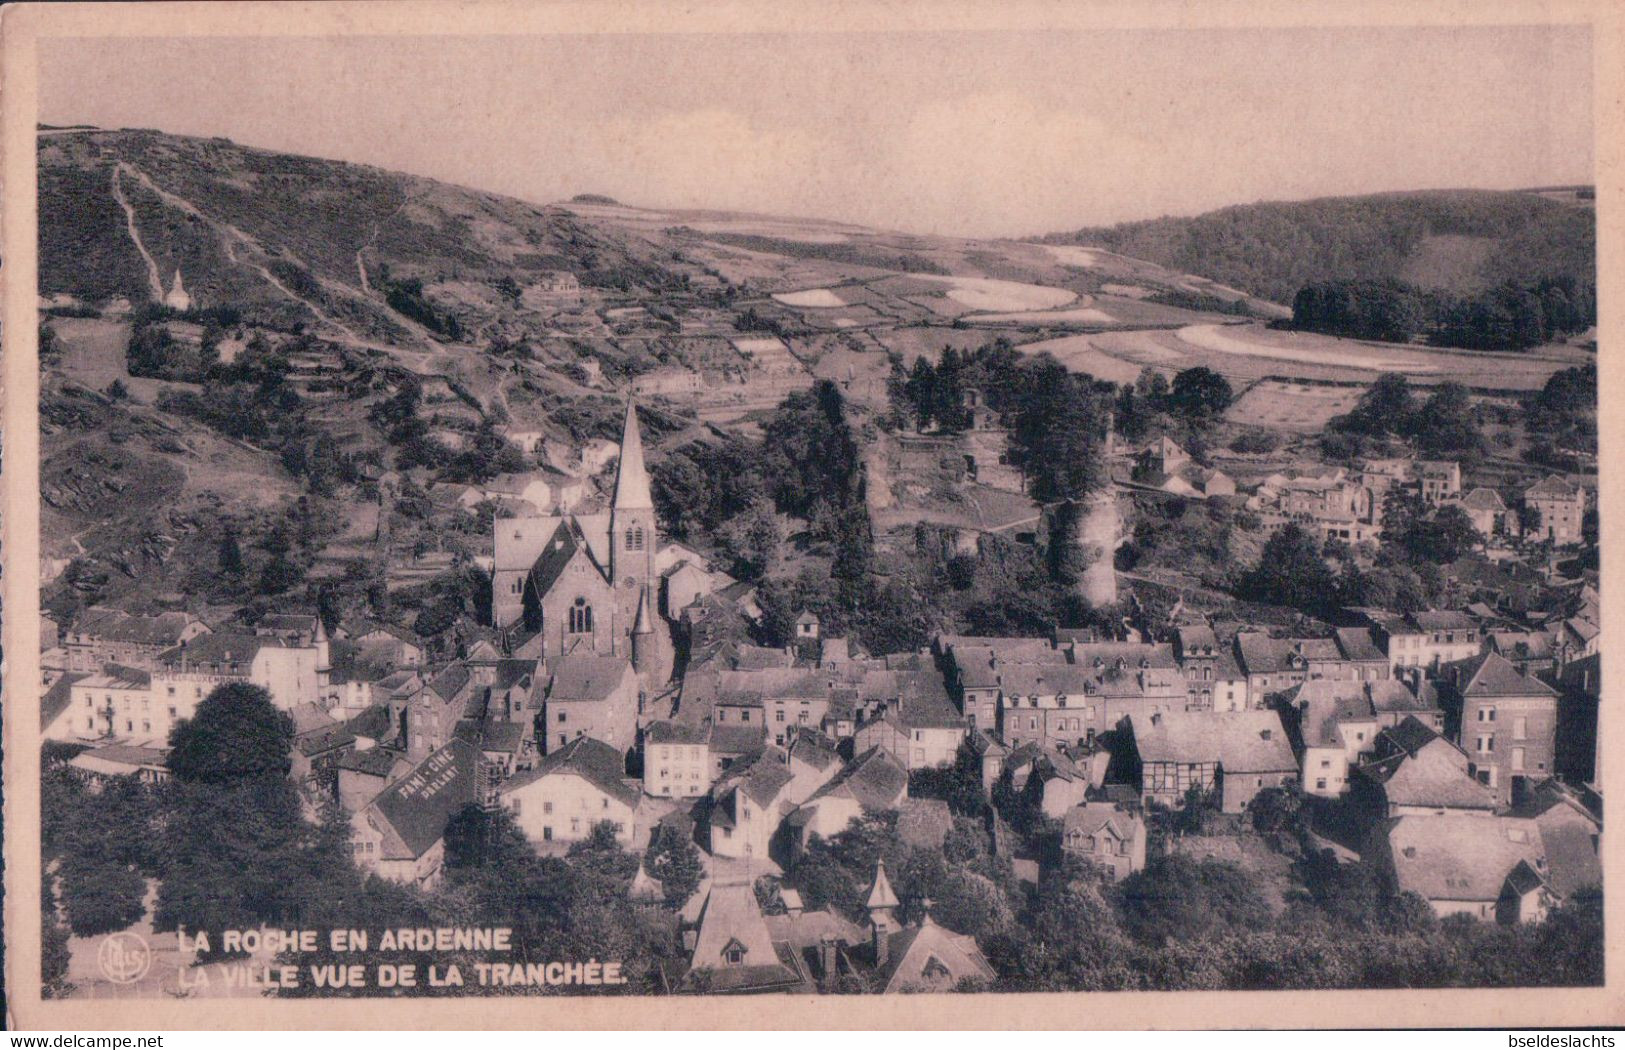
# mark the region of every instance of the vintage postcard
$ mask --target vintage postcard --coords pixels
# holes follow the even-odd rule
[[[643,1027],[1494,1027],[1625,1023],[1614,841],[1602,832],[1620,719],[1606,714],[1603,651],[1617,633],[1618,419],[1600,411],[1620,377],[1598,347],[1620,339],[1622,12],[1608,3],[1450,4],[59,4],[4,9],[5,980],[15,1028]]]

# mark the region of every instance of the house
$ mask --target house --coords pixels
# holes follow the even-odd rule
[[[641,796],[637,785],[624,777],[624,756],[616,747],[585,735],[549,752],[531,769],[516,774],[498,787],[498,798],[532,845],[575,842],[589,838],[595,825],[606,821],[614,825],[617,842],[628,848],[634,844],[634,812]]]
[[[1483,632],[1477,623],[1464,613],[1450,610],[1428,610],[1402,615],[1374,612],[1367,614],[1373,625],[1375,633],[1395,671],[1405,667],[1421,668],[1431,673],[1442,664],[1478,655],[1483,645]]]
[[[170,775],[167,765],[168,748],[145,747],[123,744],[105,744],[82,752],[70,759],[68,765],[91,781],[92,786],[108,778],[133,776],[144,783],[157,783],[167,780]]]
[[[1387,679],[1365,683],[1365,689],[1381,728],[1394,727],[1413,717],[1437,733],[1444,733],[1445,715],[1439,705],[1436,686],[1414,673],[1409,680]]]
[[[1535,675],[1552,670],[1556,664],[1556,639],[1553,632],[1548,630],[1493,630],[1486,632],[1489,650],[1505,658],[1519,671],[1527,675]]]
[[[1402,891],[1415,893],[1427,900],[1440,918],[1459,915],[1504,923],[1539,921],[1558,896],[1550,889],[1547,857],[1538,822],[1527,818],[1444,815],[1406,815],[1379,825],[1362,855]]]
[[[1244,710],[1248,708],[1247,678],[1228,650],[1219,644],[1212,628],[1205,624],[1186,624],[1177,628],[1174,646],[1175,657],[1186,679],[1187,710]]]
[[[676,993],[711,994],[811,993],[817,990],[796,951],[787,943],[775,944],[750,882],[713,882],[704,900],[686,971],[668,978],[668,987]]]
[[[1384,820],[1409,815],[1492,815],[1499,806],[1495,793],[1472,776],[1470,759],[1459,747],[1413,717],[1379,732],[1369,760],[1354,769],[1350,779],[1350,799],[1352,807],[1372,820]]]
[[[885,994],[908,992],[949,992],[967,981],[991,982],[996,975],[973,938],[947,929],[933,922],[927,907],[918,925],[902,926],[895,915],[900,904],[886,874],[883,860],[879,862],[865,903],[871,931],[869,950],[863,961],[871,968],[870,989]]]
[[[1437,504],[1459,496],[1461,491],[1461,476],[1460,463],[1453,461],[1419,460],[1415,466],[1415,474],[1423,499],[1428,503]]]
[[[744,858],[770,858],[773,840],[785,816],[792,807],[784,793],[792,779],[784,751],[769,747],[742,769],[736,766],[712,791],[713,803],[709,814],[710,852],[717,857]]]
[[[92,607],[82,612],[64,634],[63,644],[67,652],[67,671],[86,673],[98,671],[108,662],[150,670],[159,654],[183,644],[210,630],[202,621],[185,612],[171,612],[150,616],[136,615],[102,607]]]
[[[854,735],[854,750],[863,751],[878,747],[887,751],[907,770],[944,767],[955,762],[960,744],[966,738],[967,728],[963,719],[944,695],[917,695],[889,704],[876,716],[858,726]]]
[[[1136,477],[1148,477],[1178,475],[1191,461],[1189,454],[1177,443],[1167,436],[1159,438],[1139,454],[1136,463]]]
[[[1296,779],[1299,767],[1276,711],[1254,711],[1227,713],[1177,712],[1131,717],[1132,740],[1141,767],[1141,797],[1170,807],[1182,804],[1190,788],[1218,793],[1223,812],[1241,813],[1260,790],[1282,786]]]
[[[364,870],[393,881],[428,886],[438,881],[444,859],[444,832],[449,821],[465,807],[480,800],[479,787],[483,779],[480,753],[466,741],[454,739],[383,791],[368,806],[352,817],[352,841],[356,863]]]
[[[1439,690],[1454,737],[1472,760],[1472,774],[1494,791],[1503,806],[1520,801],[1523,789],[1531,782],[1546,779],[1556,767],[1557,693],[1550,685],[1522,674],[1499,654],[1487,653],[1441,667]]]
[[[1593,809],[1578,791],[1552,778],[1532,788],[1527,803],[1513,815],[1533,818],[1539,827],[1547,858],[1547,875],[1550,891],[1561,900],[1585,893],[1600,891],[1603,883],[1603,873],[1600,855],[1600,838],[1602,830],[1600,811]]]
[[[1290,719],[1301,764],[1301,784],[1305,793],[1328,798],[1339,797],[1347,791],[1349,771],[1363,753],[1372,748],[1379,729],[1379,721],[1367,690],[1368,683],[1319,679],[1305,682],[1287,695],[1286,704],[1294,716]]]
[[[364,749],[354,748],[338,756],[332,767],[336,775],[339,805],[347,814],[359,813],[374,801],[387,787],[401,779],[414,768],[403,750],[385,746],[375,746]],[[356,720],[352,720],[352,733]]]
[[[1090,747],[1073,750],[1062,747],[1044,747],[1030,741],[1011,750],[1005,763],[1013,787],[1030,795],[1045,816],[1057,819],[1087,798],[1090,792],[1103,784],[1111,754],[1103,748]]]
[[[550,752],[584,735],[604,742],[624,755],[636,743],[637,719],[640,711],[639,682],[633,664],[623,656],[610,655],[572,654],[556,660],[542,715],[546,736],[542,750]]]
[[[1285,692],[1309,679],[1341,677],[1344,672],[1342,655],[1333,639],[1276,639],[1262,632],[1237,632],[1234,643],[1237,661],[1247,678],[1247,690],[1254,707],[1263,707],[1271,694]]]
[[[908,774],[890,753],[878,747],[858,755],[788,816],[793,857],[798,856],[814,834],[827,839],[845,830],[853,820],[899,808],[907,797]]]
[[[363,624],[351,633],[349,641],[360,649],[368,661],[386,663],[396,667],[421,667],[424,655],[417,636],[407,629],[391,624]]]
[[[1061,845],[1063,850],[1107,870],[1113,881],[1120,881],[1131,873],[1143,870],[1146,860],[1147,829],[1141,816],[1109,802],[1090,802],[1076,806],[1066,812],[1062,821]]]
[[[1343,665],[1334,676],[1356,681],[1374,681],[1391,678],[1392,671],[1387,655],[1376,642],[1368,626],[1335,628],[1333,637]]]
[[[154,708],[175,709],[174,719],[191,718],[198,703],[218,685],[246,681],[266,689],[276,707],[285,711],[304,703],[321,700],[322,682],[328,669],[328,646],[325,638],[314,644],[292,646],[273,636],[217,632],[200,634],[158,655],[152,662],[151,682]]]
[[[1583,524],[1586,505],[1586,493],[1584,488],[1556,475],[1551,475],[1527,487],[1522,494],[1524,505],[1538,517],[1532,539],[1551,541],[1554,545],[1561,546],[1581,543],[1583,536]]]
[[[72,699],[72,686],[89,675],[82,673],[66,673],[57,677],[41,696],[41,734],[43,740],[60,741],[93,739],[99,735],[98,724],[99,720],[94,709],[73,708]]]
[[[465,718],[483,715],[484,692],[466,664],[453,664],[436,676],[422,689],[411,695],[405,704],[403,722],[405,730],[402,741],[410,759],[416,762],[453,739],[458,723]]]
[[[791,774],[791,781],[784,790],[784,798],[792,805],[799,805],[841,772],[842,764],[837,743],[815,728],[800,728],[792,731],[787,750],[787,767]]]
[[[1025,664],[1008,666],[1000,670],[1000,728],[1004,742],[1012,748],[1029,741],[1087,747],[1127,717],[1185,709],[1188,704],[1188,685],[1169,645],[1107,642],[1072,646],[1073,664]]]
[[[712,761],[710,753],[710,724],[692,725],[661,720],[646,727],[643,739],[643,791],[648,795],[665,798],[695,798],[708,793],[712,783]]]
[[[1456,505],[1464,511],[1476,530],[1486,539],[1506,532],[1506,517],[1508,509],[1498,491],[1489,488],[1477,487],[1468,492]]]
[[[190,717],[191,710],[182,716],[176,704],[154,704],[150,672],[116,663],[109,663],[95,673],[71,677],[68,721],[75,736],[84,739],[106,736],[142,746],[162,746],[166,744],[173,726],[182,717]]]
[[[993,786],[1003,773],[1009,750],[995,735],[986,730],[976,729],[969,733],[966,744],[981,770],[981,781],[984,792],[991,792]]]

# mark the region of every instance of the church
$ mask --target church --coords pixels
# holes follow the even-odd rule
[[[658,618],[658,538],[651,492],[634,402],[628,399],[612,505],[607,512],[498,519],[494,522],[493,623],[501,630],[520,637],[540,638],[539,656],[550,662],[570,653],[623,656],[632,662],[646,686],[659,685],[671,671],[671,647],[668,626]]]

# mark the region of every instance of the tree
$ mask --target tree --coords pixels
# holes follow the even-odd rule
[[[704,873],[698,850],[686,828],[671,822],[664,822],[658,825],[644,857],[644,865],[649,874],[661,883],[667,905],[675,910],[681,909],[698,888]]]
[[[1172,411],[1194,422],[1204,421],[1220,414],[1228,408],[1233,398],[1233,391],[1228,381],[1220,374],[1204,366],[1199,366],[1177,373],[1166,401]]]
[[[1473,462],[1482,457],[1485,450],[1485,440],[1476,420],[1467,389],[1459,383],[1447,382],[1437,386],[1412,421],[1412,432],[1420,449],[1430,455],[1451,457]]]
[[[1383,373],[1361,396],[1353,409],[1345,415],[1336,417],[1329,424],[1332,429],[1375,436],[1410,434],[1415,413],[1415,402],[1407,377],[1400,373]]]
[[[1154,946],[1175,941],[1189,942],[1234,929],[1262,929],[1269,921],[1270,911],[1253,878],[1235,865],[1213,860],[1196,861],[1180,854],[1172,854],[1156,859],[1118,885],[1118,900],[1125,927],[1134,937]]]
[[[285,778],[289,770],[294,731],[291,719],[273,705],[270,694],[261,686],[236,681],[215,687],[198,706],[195,715],[178,723],[171,734],[167,766],[177,779],[189,783],[222,784],[268,777]]]
[[[244,559],[234,530],[227,528],[221,540],[217,558],[218,566],[222,574],[235,579],[241,579],[246,570]]]
[[[1335,593],[1336,577],[1321,555],[1321,544],[1297,523],[1288,523],[1276,532],[1266,543],[1256,566],[1243,576],[1237,589],[1242,596],[1252,600],[1313,611],[1322,609]]]
[[[126,928],[141,918],[144,913],[145,883],[140,873],[130,866],[92,853],[76,853],[64,861],[60,871],[62,902],[69,926],[76,936],[85,937],[108,933]]]

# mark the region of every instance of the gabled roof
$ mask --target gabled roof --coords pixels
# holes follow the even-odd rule
[[[429,683],[428,690],[440,698],[445,703],[449,704],[463,697],[463,691],[471,682],[471,674],[467,667],[461,664],[457,664],[448,668]]]
[[[166,669],[175,671],[217,669],[230,673],[246,675],[257,653],[263,648],[279,648],[274,637],[235,633],[216,632],[203,634],[163,652],[156,657],[156,662]]]
[[[1342,731],[1342,725],[1355,722],[1375,722],[1375,710],[1364,687],[1367,683],[1321,679],[1314,679],[1301,684],[1291,694],[1292,703],[1299,708],[1299,727],[1302,740],[1306,747],[1327,748],[1342,748],[1346,746]]]
[[[499,793],[507,795],[551,775],[578,775],[604,793],[630,807],[635,807],[641,796],[640,789],[624,780],[624,758],[616,748],[590,737],[582,736],[571,740],[561,748],[546,755],[533,769],[516,774],[500,785]]]
[[[405,760],[404,753],[392,748],[374,747],[366,750],[354,750],[340,757],[336,763],[337,769],[350,771],[369,776],[387,778],[394,769],[397,763]]]
[[[852,798],[867,813],[880,812],[895,807],[906,794],[908,773],[884,748],[872,747],[857,757],[844,769],[809,797],[807,805],[825,796]]]
[[[572,654],[560,658],[554,666],[554,673],[548,696],[549,702],[572,701],[601,701],[609,699],[625,681],[631,666],[626,657]]]
[[[1399,817],[1389,823],[1385,832],[1398,886],[1432,900],[1490,902],[1498,900],[1512,870],[1525,861],[1537,872],[1546,866],[1539,826],[1534,821],[1520,818],[1462,815],[1419,815]]]
[[[151,646],[173,646],[179,644],[181,635],[197,618],[183,612],[171,612],[150,616],[137,615],[103,607],[94,607],[83,612],[69,629],[69,633],[86,635],[106,641]]]
[[[968,978],[992,979],[997,976],[972,937],[956,933],[938,925],[928,917],[918,926],[906,928],[889,935],[887,962],[876,971],[883,991],[895,991],[905,986],[917,975],[922,975],[931,959],[935,959],[949,974],[955,983]]]
[[[644,739],[646,745],[672,744],[681,745],[709,745],[711,727],[710,723],[694,724],[665,721],[650,722],[646,727]]]
[[[1368,628],[1358,627],[1345,627],[1334,630],[1334,639],[1343,659],[1350,661],[1386,661],[1386,656],[1375,643]]]
[[[1137,815],[1124,811],[1114,804],[1107,802],[1087,802],[1076,806],[1066,812],[1063,818],[1063,836],[1069,837],[1074,834],[1091,835],[1104,828],[1109,828],[1114,835],[1124,841],[1132,842],[1143,830],[1143,822]]]
[[[1582,490],[1564,478],[1554,475],[1550,475],[1524,489],[1524,498],[1574,500],[1581,496]]]
[[[1504,657],[1492,651],[1446,665],[1444,669],[1456,689],[1462,696],[1470,698],[1518,697],[1556,697],[1556,691],[1540,680],[1522,674]]]
[[[1471,617],[1462,612],[1454,610],[1422,610],[1409,615],[1410,621],[1423,631],[1471,630],[1477,626]]]
[[[1494,489],[1479,487],[1473,489],[1464,496],[1461,501],[1461,506],[1468,510],[1498,513],[1504,513],[1507,508],[1499,493]]]
[[[796,981],[796,973],[784,964],[775,949],[752,886],[748,883],[713,884],[703,904],[695,947],[690,959],[691,971],[705,971],[709,989],[740,990],[760,985],[770,986]],[[730,948],[742,953],[742,963],[730,964],[725,955]]]
[[[547,595],[578,554],[586,557],[593,566],[601,572],[574,517],[560,521],[542,553],[529,569],[529,585],[537,595]]]
[[[1235,712],[1167,712],[1151,718],[1138,714],[1130,715],[1136,748],[1143,763],[1168,762],[1186,764],[1217,762],[1229,773],[1295,772],[1297,764],[1278,715],[1270,710]]]
[[[441,838],[450,819],[465,806],[476,801],[477,764],[481,759],[475,747],[466,741],[454,738],[377,797],[369,808],[391,828],[409,853],[407,857],[390,857],[386,854],[385,859],[414,859],[421,856]]]

